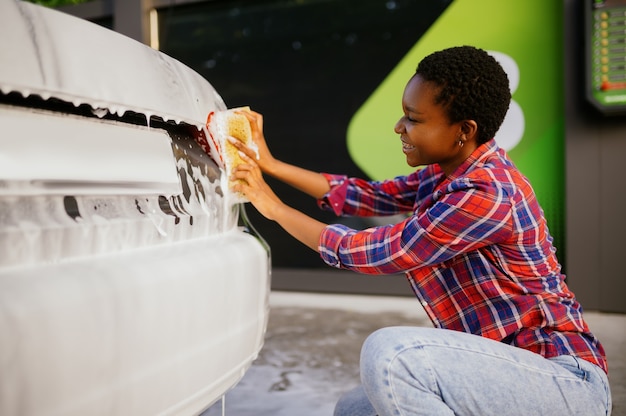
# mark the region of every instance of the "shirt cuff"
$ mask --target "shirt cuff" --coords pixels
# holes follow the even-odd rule
[[[318,200],[318,205],[321,209],[334,212],[338,216],[342,215],[344,203],[346,199],[349,182],[347,176],[343,175],[334,175],[323,173],[321,174],[328,180],[331,190]]]
[[[342,267],[338,252],[339,252],[340,245],[343,237],[351,231],[349,227],[339,224],[332,224],[325,227],[322,231],[318,245],[318,251],[323,261],[330,266],[338,268]]]

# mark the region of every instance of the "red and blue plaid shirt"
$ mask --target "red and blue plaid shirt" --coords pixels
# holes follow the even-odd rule
[[[409,175],[382,182],[373,182],[325,174],[332,188],[319,202],[320,207],[334,211],[337,215],[360,216],[375,216],[408,213],[407,218],[398,224],[355,230],[340,224],[328,225],[321,234],[319,249],[322,258],[329,265],[368,274],[387,274],[406,273],[413,290],[436,327],[472,333],[532,351],[548,358],[569,353],[591,362],[608,372],[604,349],[583,320],[581,307],[565,283],[543,212],[528,181],[517,169],[502,150],[492,140],[481,146],[447,178],[438,165],[430,165]]]

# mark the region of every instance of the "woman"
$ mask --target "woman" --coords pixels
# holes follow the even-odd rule
[[[425,166],[408,176],[377,182],[312,172],[275,159],[265,144],[262,115],[247,111],[260,157],[255,159],[251,150],[239,145],[247,163],[234,170],[233,189],[244,193],[261,214],[281,225],[289,234],[319,253],[327,265],[370,274],[406,273],[413,290],[436,328],[395,327],[382,329],[369,336],[361,350],[361,386],[343,396],[336,406],[335,415],[610,415],[611,401],[604,350],[583,320],[581,307],[565,283],[545,219],[530,184],[493,140],[504,118],[511,99],[507,75],[493,57],[480,49],[464,45],[436,52],[423,59],[404,90],[402,105],[404,114],[394,127],[410,167]],[[270,175],[316,198],[322,208],[332,210],[339,215],[387,215],[407,212],[407,218],[399,223],[357,231],[342,225],[326,225],[284,204],[264,182],[262,172]]]

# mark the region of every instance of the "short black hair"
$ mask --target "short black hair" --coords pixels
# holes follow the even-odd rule
[[[500,127],[504,119],[509,107],[511,96],[508,77],[502,67],[493,57],[483,50],[472,46],[457,46],[432,53],[423,59],[419,64],[415,72],[425,80],[434,83],[441,89],[434,102],[445,108],[451,123],[472,119],[478,124],[477,144],[482,144],[493,138]]]

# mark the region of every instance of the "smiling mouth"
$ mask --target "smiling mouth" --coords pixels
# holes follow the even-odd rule
[[[415,149],[415,146],[413,146],[403,141],[402,144],[402,151],[406,153],[407,152],[409,152]]]

